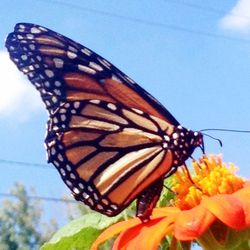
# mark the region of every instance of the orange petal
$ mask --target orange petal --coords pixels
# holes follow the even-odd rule
[[[113,250],[119,250],[123,249],[130,250],[134,249],[138,250],[140,249],[144,250],[146,245],[148,249],[158,249],[158,245],[159,245],[162,238],[170,232],[171,232],[173,228],[173,224],[177,215],[179,214],[180,210],[176,208],[172,207],[167,207],[163,208],[157,208],[153,210],[153,214],[150,221],[147,223],[141,224],[127,230],[119,235],[115,241],[113,246]]]
[[[248,180],[244,183],[244,187],[250,187],[250,180]]]
[[[153,209],[152,216],[151,218],[154,218],[167,217],[171,216],[170,217],[174,216],[179,213],[180,213],[181,210],[179,208],[175,207],[163,207],[161,208],[157,208]]]
[[[155,250],[159,249],[159,247],[160,243],[165,236],[173,233],[174,224],[175,218],[173,217],[166,217],[162,219],[156,224],[151,226],[150,228],[146,227],[143,228],[137,238],[137,242],[133,241],[131,242],[134,246],[133,250],[145,250],[146,245],[146,249]]]
[[[145,250],[145,245],[146,248],[151,250],[158,249],[160,243],[163,237],[168,234],[172,231],[175,218],[171,217],[165,218],[160,218],[152,220],[147,223],[139,225],[129,229],[121,234],[115,241],[113,246],[113,250],[119,250],[123,249],[130,250]]]
[[[100,234],[91,247],[91,250],[97,250],[99,245],[104,242],[108,239],[123,231],[136,225],[141,224],[141,221],[137,218],[129,220],[120,222],[119,222],[113,225],[108,228],[103,232]]]
[[[128,249],[134,249],[133,247],[132,248],[131,242],[134,240],[138,243],[136,239],[137,239],[141,232],[142,232],[145,230],[151,230],[152,226],[157,225],[160,221],[164,219],[165,218],[158,218],[156,219],[150,220],[150,221],[146,223],[142,223],[131,228],[130,228],[119,235],[115,241],[113,246],[113,250]],[[139,249],[137,245],[137,248],[135,248],[136,249]]]
[[[233,196],[240,200],[242,204],[243,210],[244,208],[245,218],[245,222],[247,227],[249,227],[250,225],[250,186],[248,185],[247,187],[240,190],[234,193]]]
[[[241,201],[232,195],[218,195],[211,197],[207,198],[205,197],[200,204],[206,208],[220,220],[225,224],[230,227],[234,229],[241,229],[245,227],[245,215],[243,207]]]
[[[204,233],[208,228],[214,221],[216,217],[206,209],[200,205],[189,210],[183,211],[180,213],[176,220],[175,224],[174,233],[175,237],[179,240],[185,241],[189,241],[195,239]]]
[[[127,247],[130,241],[131,241],[138,236],[139,233],[142,226],[141,224],[140,224],[121,233],[116,239],[113,245],[113,246],[112,250],[117,250],[128,249]]]

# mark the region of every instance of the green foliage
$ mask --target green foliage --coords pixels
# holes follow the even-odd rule
[[[136,208],[136,202],[134,202],[119,215],[113,218],[110,218],[95,212],[80,203],[73,208],[70,204],[68,211],[72,211],[68,214],[69,219],[73,219],[75,214],[82,214],[83,216],[77,219],[75,219],[68,224],[62,228],[54,235],[50,241],[43,245],[42,250],[88,250],[91,246],[94,241],[102,231],[119,220],[125,220],[135,216]],[[175,194],[164,187],[161,198],[158,204],[160,206],[168,205],[170,201]],[[107,250],[111,249],[112,241],[108,241],[106,244],[102,245],[100,249],[104,249]],[[162,249],[168,249],[169,243],[166,238],[162,243]],[[165,186],[171,186],[171,179],[165,182]]]
[[[162,207],[171,206],[171,204],[174,198],[175,194],[171,189],[172,184],[173,180],[173,176],[171,176],[164,180],[164,186],[159,200],[157,204],[157,207]]]
[[[29,250],[38,249],[41,244],[48,239],[48,234],[53,230],[55,230],[56,225],[52,223],[50,227],[46,226],[46,235],[42,235],[39,229],[41,229],[41,214],[42,210],[38,201],[33,201],[29,199],[28,194],[25,188],[22,184],[15,184],[14,188],[10,191],[17,198],[12,200],[7,199],[2,202],[2,206],[0,209],[0,250]]]
[[[97,237],[104,229],[118,221],[122,216],[118,216],[111,218],[105,216],[97,213],[90,213],[72,221],[68,224],[62,228],[54,235],[50,241],[43,245],[42,250],[89,250],[93,242]]]

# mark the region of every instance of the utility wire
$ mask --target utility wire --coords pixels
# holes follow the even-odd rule
[[[38,200],[42,200],[51,202],[55,202],[72,203],[76,203],[74,204],[79,203],[75,200],[69,200],[57,198],[49,197],[40,196],[36,196],[28,195],[27,198],[29,199]],[[3,197],[18,198],[19,196],[14,194],[8,193],[0,193],[0,196]]]
[[[250,19],[250,17],[248,16],[239,15],[239,14],[233,12],[227,13],[227,11],[225,10],[219,9],[212,7],[207,7],[200,5],[192,3],[187,2],[182,0],[164,0],[165,2],[169,2],[175,4],[186,6],[190,8],[196,9],[207,12],[218,14],[223,14],[223,15],[227,14],[229,16],[234,16],[246,19]]]
[[[210,32],[199,30],[190,29],[185,27],[175,25],[167,24],[159,22],[151,21],[134,17],[127,16],[105,11],[95,9],[73,4],[72,3],[55,0],[37,0],[40,1],[45,2],[45,1],[51,4],[54,4],[64,6],[69,8],[87,12],[91,13],[105,16],[122,20],[126,20],[131,22],[138,23],[145,25],[157,27],[175,31],[188,33],[203,36],[219,39],[221,39],[235,41],[247,43],[250,43],[250,39],[244,39],[235,37],[227,36]]]
[[[16,165],[23,165],[33,167],[40,167],[44,168],[44,167],[52,169],[54,169],[50,166],[52,165],[46,164],[35,163],[29,162],[19,161],[15,161],[3,159],[0,159],[0,164],[2,163]]]

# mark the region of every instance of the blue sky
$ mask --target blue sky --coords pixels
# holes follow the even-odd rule
[[[183,126],[196,130],[213,128],[250,129],[250,18],[250,0],[209,1],[195,0],[156,0],[96,1],[39,1],[25,0],[3,1],[0,10],[0,75],[1,79],[0,90],[0,161],[1,174],[0,193],[7,193],[14,182],[18,181],[35,188],[39,196],[59,197],[68,193],[56,171],[50,167],[40,167],[6,163],[4,160],[46,164],[45,152],[43,144],[47,116],[38,94],[25,77],[22,76],[8,58],[4,43],[5,38],[17,22],[29,22],[39,24],[61,33],[85,45],[109,60],[163,103]],[[222,153],[224,161],[234,163],[240,167],[240,174],[249,178],[250,134],[209,132],[223,141],[223,149],[214,141],[205,137],[206,153]],[[50,204],[49,208],[52,216],[57,214],[59,204]],[[196,152],[195,157],[200,156],[201,152]]]

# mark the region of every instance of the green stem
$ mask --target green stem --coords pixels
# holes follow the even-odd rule
[[[208,230],[208,231],[197,239],[197,241],[201,246],[204,250],[214,250],[214,249],[218,250],[223,249],[223,246],[220,244],[218,242],[215,238],[210,230]]]

